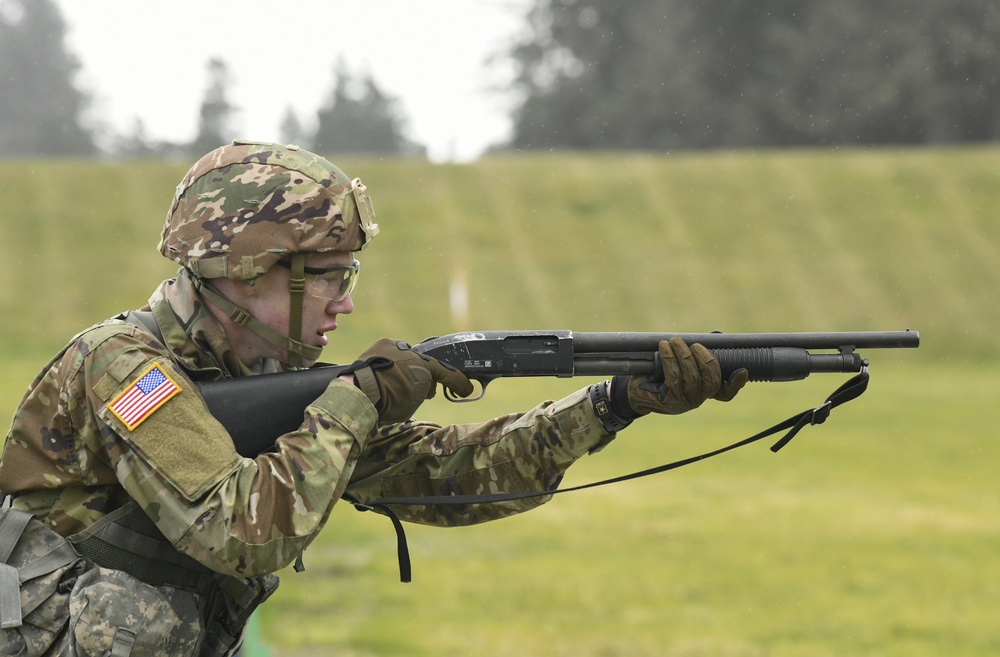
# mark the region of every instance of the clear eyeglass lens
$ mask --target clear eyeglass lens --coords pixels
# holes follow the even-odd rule
[[[332,301],[342,301],[353,291],[358,279],[358,264],[356,260],[353,265],[333,268],[321,274],[308,275],[311,280],[307,283],[308,293],[314,296]]]

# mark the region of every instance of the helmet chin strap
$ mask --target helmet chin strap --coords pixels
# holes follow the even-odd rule
[[[305,253],[293,253],[291,261],[289,285],[290,297],[289,326],[289,340],[300,347],[304,346],[301,341],[302,337],[303,304],[305,287]],[[302,352],[298,351],[288,351],[289,365],[297,368],[302,366]],[[317,350],[316,357],[311,360],[317,360],[321,350]]]
[[[192,277],[196,288],[215,305],[228,315],[233,322],[251,331],[276,346],[286,351],[288,364],[293,367],[302,367],[303,359],[318,360],[323,348],[302,343],[302,311],[305,285],[304,272],[305,254],[298,253],[292,255],[291,274],[289,285],[290,293],[289,336],[283,335],[262,323],[222,294],[218,289],[206,280],[196,276]]]

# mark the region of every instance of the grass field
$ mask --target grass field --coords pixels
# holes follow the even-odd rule
[[[873,363],[870,391],[773,455],[764,442],[657,477],[565,495],[529,514],[478,527],[446,530],[407,526],[415,582],[398,583],[393,529],[386,519],[338,506],[327,529],[306,554],[306,574],[287,573],[275,598],[258,615],[260,635],[274,657],[317,655],[667,655],[680,657],[1000,655],[1000,494],[997,439],[1000,348],[992,333],[1000,323],[996,292],[1000,279],[1000,148],[950,150],[734,153],[504,157],[468,165],[362,160],[339,163],[369,186],[383,231],[364,260],[354,315],[343,320],[327,358],[345,361],[382,334],[411,340],[462,329],[567,328],[578,330],[705,331],[920,330],[924,341],[918,351],[866,353]],[[154,284],[174,270],[154,252],[164,213],[184,164],[0,163],[0,236],[8,251],[0,266],[0,424],[6,426],[22,391],[43,363],[75,330],[144,301]],[[694,414],[640,421],[604,451],[575,465],[565,485],[586,483],[715,449],[819,403],[843,379],[823,374],[795,384],[752,384],[731,404],[712,403]],[[560,396],[586,380],[501,380],[475,405],[429,401],[420,416],[444,422],[476,421]],[[468,311],[457,312],[448,295],[465,285]]]
[[[999,649],[1000,567],[994,555],[1000,535],[996,467],[1000,454],[986,422],[997,391],[994,372],[950,366],[940,369],[894,363],[877,375],[867,396],[837,411],[826,425],[809,428],[776,456],[763,443],[655,478],[569,494],[532,513],[480,527],[448,530],[417,527],[408,530],[415,582],[396,584],[393,535],[387,520],[343,508],[336,511],[333,525],[306,554],[307,574],[284,577],[281,608],[262,613],[262,633],[285,655],[341,654],[362,655],[672,655],[683,656],[810,655],[994,655]],[[580,463],[566,484],[585,483],[716,448],[820,402],[831,384],[812,381],[780,390],[758,385],[731,406],[638,426],[601,454]]]

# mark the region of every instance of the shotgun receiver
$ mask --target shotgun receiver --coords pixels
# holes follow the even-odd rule
[[[550,376],[561,377],[587,376],[602,377],[623,374],[655,375],[659,373],[658,342],[677,336],[689,344],[699,343],[709,349],[720,363],[724,380],[735,370],[747,368],[750,381],[791,381],[805,379],[810,373],[846,373],[866,371],[869,362],[858,353],[859,349],[919,347],[918,331],[782,333],[732,333],[574,332],[567,330],[463,332],[428,339],[413,346],[413,350],[459,369],[482,386],[479,395],[468,400],[447,395],[451,401],[474,401],[483,398],[487,386],[497,378]],[[321,365],[306,370],[197,383],[209,409],[232,436],[240,454],[251,457],[271,447],[279,436],[297,429],[302,423],[304,410],[341,371],[342,367]]]

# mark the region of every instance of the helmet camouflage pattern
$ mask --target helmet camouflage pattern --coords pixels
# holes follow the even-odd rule
[[[250,280],[264,273],[280,259],[294,253],[339,251],[352,252],[361,250],[378,232],[371,201],[359,179],[352,179],[324,158],[294,146],[259,142],[236,141],[208,153],[192,166],[179,184],[165,223],[159,249],[164,256],[188,269],[198,277]]]

